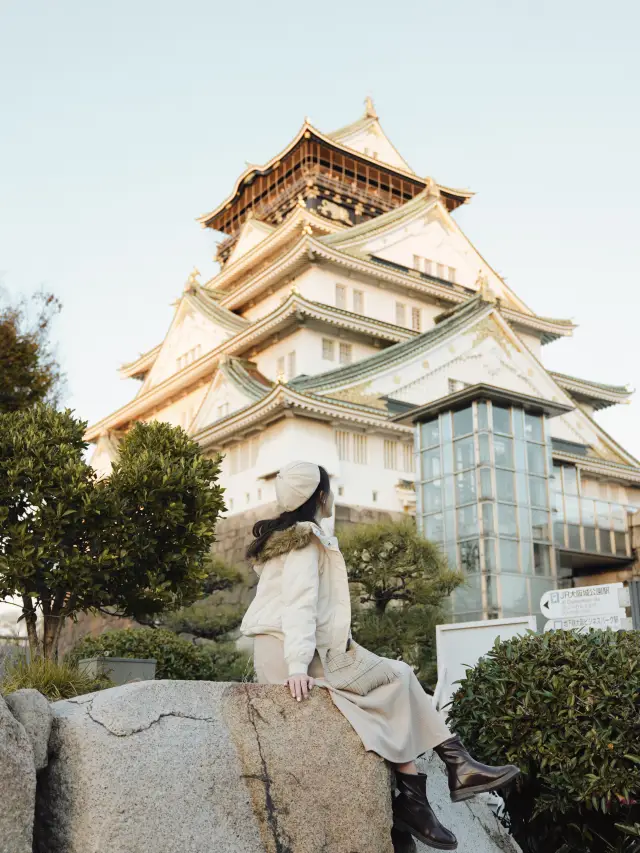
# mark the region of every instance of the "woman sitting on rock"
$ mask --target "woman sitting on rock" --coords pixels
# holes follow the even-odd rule
[[[276,493],[282,513],[276,518],[257,522],[253,529],[254,540],[246,552],[260,577],[257,593],[242,622],[242,634],[254,638],[254,661],[258,682],[266,684],[287,684],[294,699],[305,700],[316,681],[329,690],[333,701],[355,730],[367,750],[375,752],[395,767],[399,795],[394,800],[394,827],[439,850],[456,850],[456,837],[438,821],[427,800],[425,776],[417,771],[415,759],[432,748],[447,766],[451,798],[456,803],[480,793],[503,788],[520,773],[515,766],[489,767],[474,760],[457,737],[453,736],[421,687],[411,667],[403,662],[377,657],[354,643],[350,633],[351,607],[346,567],[336,539],[325,534],[319,523],[332,515],[334,499],[326,469],[309,462],[292,462],[279,471],[276,481]]]

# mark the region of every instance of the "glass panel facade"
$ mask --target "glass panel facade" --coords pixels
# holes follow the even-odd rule
[[[501,406],[487,400],[478,400],[458,411],[445,412],[416,428],[420,462],[417,515],[420,528],[427,537],[440,544],[450,564],[462,570],[467,582],[452,595],[453,619],[460,621],[537,614],[542,593],[558,586],[557,567],[560,551],[604,556],[610,561],[631,556],[628,508],[621,504],[599,499],[612,493],[590,489],[583,493],[580,467],[553,463],[549,423],[544,417],[515,406]]]
[[[596,500],[583,494],[580,468],[568,465],[556,465],[553,470],[553,485],[555,493],[554,530],[554,544],[560,549],[572,551],[623,557],[631,557],[628,512],[627,508],[621,504]]]
[[[555,552],[552,545],[553,523],[550,503],[552,475],[550,445],[544,418],[516,407],[500,406],[486,400],[478,400],[462,410],[444,413],[417,428],[421,463],[418,519],[421,529],[427,537],[441,543],[450,563],[463,571],[467,582],[452,595],[453,618],[460,621],[537,613],[542,592],[556,585]]]

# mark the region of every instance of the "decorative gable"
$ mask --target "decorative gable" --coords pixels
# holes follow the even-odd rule
[[[254,403],[268,393],[273,385],[260,374],[253,363],[233,358],[225,358],[221,362],[218,370],[214,376],[191,426],[190,432],[194,434],[240,410]]]
[[[406,343],[398,344],[351,367],[304,379],[297,383],[301,390],[343,399],[357,398],[362,402],[390,398],[416,407],[443,398],[463,387],[485,383],[516,393],[564,404],[572,410],[552,420],[552,433],[555,438],[591,446],[594,455],[607,460],[627,464],[635,462],[583,411],[576,407],[569,395],[535,357],[500,314],[498,307],[479,298],[474,298],[466,305],[454,312],[430,331]]]
[[[241,229],[236,242],[226,262],[227,265],[231,265],[262,242],[276,230],[275,226],[265,223],[253,218],[248,218]]]
[[[510,289],[478,252],[461,230],[446,208],[439,189],[431,180],[427,189],[401,207],[345,232],[321,238],[323,242],[345,253],[364,259],[382,260],[388,264],[416,272],[471,291],[484,291],[492,293],[507,305],[523,313],[532,314],[530,310]]]
[[[199,289],[185,293],[178,306],[172,323],[155,361],[140,391],[145,392],[191,364],[236,334],[239,329],[245,326],[246,322],[225,310],[203,302],[206,298]]]

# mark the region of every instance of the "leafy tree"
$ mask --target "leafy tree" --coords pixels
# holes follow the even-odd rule
[[[100,480],[84,459],[86,423],[75,419],[69,410],[60,412],[41,403],[27,410],[0,415],[0,599],[19,596],[33,656],[56,657],[59,634],[64,621],[83,611],[104,611],[137,619],[195,601],[208,574],[206,565],[219,512],[223,509],[222,490],[217,484],[219,461],[203,458],[199,446],[181,430],[164,423],[136,424],[120,443],[120,456],[109,478]],[[42,623],[42,634],[38,634],[38,616]]]
[[[453,698],[449,717],[456,731],[479,759],[494,764],[510,762],[519,765],[523,775],[518,785],[504,792],[508,826],[525,853],[637,853],[640,848],[640,693],[637,686],[640,663],[640,631],[595,631],[585,634],[558,631],[499,642],[472,670],[468,670]]]
[[[28,300],[23,300],[16,305],[0,304],[0,413],[15,411],[45,400],[55,403],[62,384],[62,376],[49,342],[49,336],[52,319],[62,309],[59,301],[52,294],[38,293],[33,296],[31,301],[36,308],[35,318],[30,315]]]
[[[165,628],[179,634],[184,633],[191,634],[198,638],[215,641],[221,639],[239,626],[246,608],[245,603],[237,603],[232,600],[247,587],[242,573],[216,556],[212,556],[208,566],[208,574],[203,584],[202,590],[204,597],[188,606],[158,614],[148,621],[154,626]]]
[[[435,672],[435,626],[445,620],[443,601],[462,581],[462,576],[449,568],[439,547],[419,535],[411,518],[402,521],[359,525],[343,528],[340,537],[341,549],[344,555],[355,606],[353,625],[355,639],[371,650],[388,657],[404,660],[412,665],[423,683],[433,683]]]

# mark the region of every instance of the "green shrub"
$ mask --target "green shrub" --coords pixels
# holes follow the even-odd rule
[[[496,644],[460,684],[450,710],[451,725],[480,759],[493,764],[509,761],[518,765],[524,773],[520,784],[506,794],[507,823],[526,853],[599,853],[638,850],[629,846],[629,836],[618,826],[639,820],[640,780],[640,632],[592,632],[585,634],[560,632],[531,635]]]
[[[61,663],[39,657],[28,663],[23,659],[8,664],[0,685],[0,693],[5,695],[20,689],[29,688],[36,689],[51,701],[75,697],[113,686],[111,681],[105,677],[94,678],[80,671],[70,662]]]
[[[168,630],[144,627],[109,631],[95,637],[85,637],[76,644],[66,658],[72,661],[98,656],[108,656],[128,658],[154,658],[156,662],[156,679],[224,681],[240,680],[247,658],[228,644],[195,645]]]

